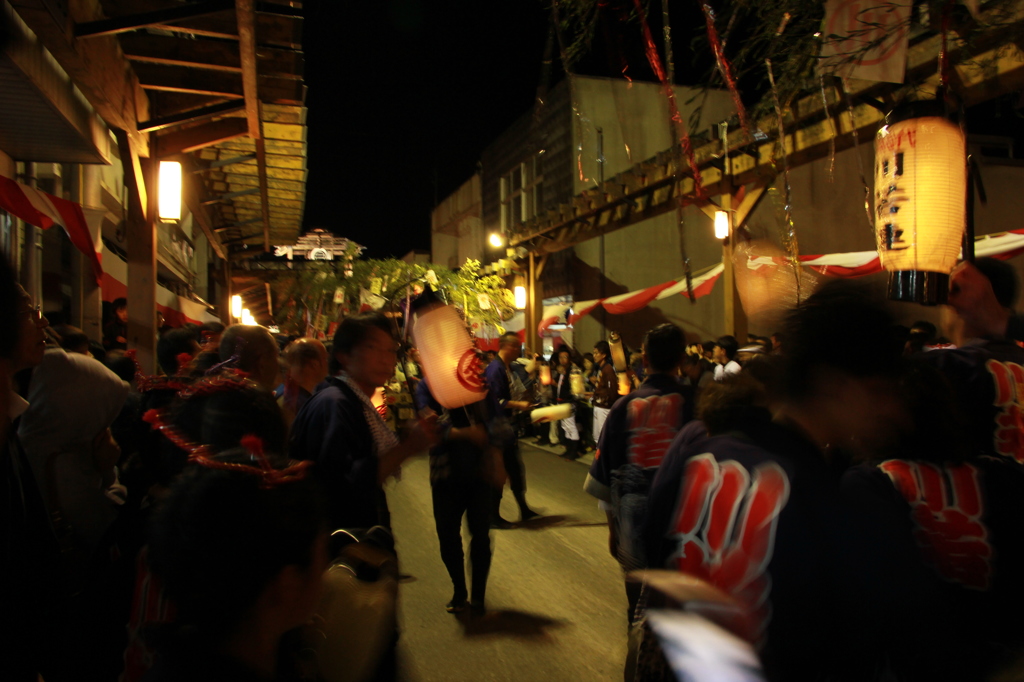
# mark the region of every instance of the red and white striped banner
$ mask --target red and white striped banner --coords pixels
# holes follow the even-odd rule
[[[623,314],[639,310],[655,301],[686,292],[685,279],[681,278],[643,289],[605,298],[545,307],[537,333],[542,334],[548,327],[564,317],[571,307],[574,312],[567,318],[570,325],[593,311],[600,305],[610,314]],[[822,255],[808,255],[800,256],[801,265],[811,268],[822,275],[845,278],[861,277],[881,272],[882,268],[877,251],[863,251]],[[975,244],[975,254],[977,258],[988,257],[1006,260],[1024,253],[1024,229],[976,237]],[[701,275],[692,279],[691,285],[696,299],[710,294],[724,269],[720,262]],[[751,269],[784,264],[786,260],[767,257],[757,257],[749,260],[746,265]]]
[[[100,257],[80,205],[17,182],[4,176],[0,176],[0,208],[28,223],[44,230],[59,224],[64,229],[74,246],[90,260],[97,285],[102,283],[103,270]]]

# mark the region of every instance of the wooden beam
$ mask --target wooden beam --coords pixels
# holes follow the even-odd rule
[[[75,24],[74,31],[76,38],[107,36],[165,23],[191,19],[222,11],[233,9],[233,0],[206,0],[208,1],[123,16]]]
[[[234,118],[229,118],[173,132],[157,137],[154,153],[158,157],[164,157],[192,151],[217,144],[226,140],[245,135],[248,131],[244,119]]]
[[[241,73],[236,43],[201,39],[191,40],[174,37],[137,33],[122,36],[120,40],[125,56],[132,61],[199,69]]]
[[[182,93],[229,99],[243,97],[243,87],[236,74],[205,70],[192,70],[162,64],[144,63],[135,63],[133,68],[143,89],[167,92]]]
[[[176,126],[194,123],[216,116],[235,112],[244,109],[244,99],[233,99],[221,103],[169,116],[154,119],[138,123],[138,129],[142,132],[150,132]]]
[[[184,191],[186,203],[195,220],[200,226],[217,256],[223,260],[227,260],[227,252],[217,233],[213,228],[209,215],[199,199],[202,193],[196,188],[199,183],[193,175],[189,174],[185,176],[185,184]]]
[[[266,295],[267,309],[268,315],[273,316],[273,307],[272,300],[271,287],[269,282],[264,282],[265,291]]]
[[[246,103],[246,112],[250,137],[255,141],[258,173],[260,183],[264,239],[264,252],[270,252],[270,215],[267,179],[265,142],[263,138],[258,86],[259,82],[257,71],[258,66],[256,48],[254,0],[236,0],[236,15],[238,23],[239,43],[239,51],[242,70],[243,89]]]
[[[14,2],[14,6],[19,15],[37,36],[42,46],[47,49],[103,120],[113,128],[120,128],[126,132],[137,154],[144,157],[149,155],[148,137],[137,130],[137,120],[149,118],[149,100],[132,70],[129,62],[123,57],[117,39],[109,36],[86,41],[75,41],[66,23],[56,19],[43,3]],[[72,2],[68,7],[70,22],[75,23],[96,19],[99,12],[98,3]]]
[[[229,201],[235,198],[258,193],[260,189],[255,187],[221,195],[218,197],[204,201],[203,204],[208,205]]]

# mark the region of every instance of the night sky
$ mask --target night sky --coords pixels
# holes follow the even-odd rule
[[[517,117],[532,107],[538,85],[550,14],[542,0],[477,0],[469,2],[430,2],[426,0],[377,0],[369,3],[346,0],[307,0],[304,4],[305,81],[308,86],[308,178],[304,228],[324,227],[366,246],[369,258],[400,257],[412,249],[430,249],[430,212],[436,202],[451,193],[474,173],[482,150]]]

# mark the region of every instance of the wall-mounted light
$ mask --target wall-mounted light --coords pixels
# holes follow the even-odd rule
[[[182,186],[182,178],[181,163],[173,161],[161,161],[159,168],[158,214],[160,219],[175,221],[180,220],[181,216]]]
[[[501,248],[504,244],[504,240],[503,236],[499,233],[490,233],[489,242],[491,246],[495,248]]]
[[[257,326],[257,322],[248,309],[247,308],[242,310],[241,319],[241,324],[249,326]]]
[[[715,238],[724,240],[728,238],[730,233],[730,221],[729,214],[727,211],[720,210],[715,211],[714,220],[714,228]]]
[[[239,295],[233,295],[231,298],[231,314],[233,318],[238,319],[242,318],[243,306],[242,297]]]
[[[527,303],[527,295],[525,286],[514,286],[514,297],[516,310],[525,310]]]

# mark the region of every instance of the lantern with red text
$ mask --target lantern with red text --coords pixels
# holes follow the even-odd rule
[[[944,303],[948,292],[949,276],[959,257],[966,224],[966,197],[967,187],[965,139],[961,129],[943,115],[942,102],[913,102],[890,113],[886,118],[886,124],[877,134],[875,148],[875,203],[876,237],[881,264],[889,273],[889,299],[932,305]]]
[[[463,320],[455,309],[434,299],[421,300],[414,308],[412,335],[420,357],[420,363],[431,392],[440,404],[446,408],[453,409],[483,400],[487,392],[483,371],[476,348]]]

